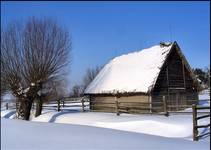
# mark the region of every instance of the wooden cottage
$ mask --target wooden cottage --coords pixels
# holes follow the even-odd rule
[[[193,73],[191,68],[177,43],[161,43],[150,48],[120,56],[115,58],[108,63],[103,68],[85,90],[85,95],[89,95],[90,101],[90,109],[94,111],[112,112],[116,112],[117,106],[123,111],[134,112],[139,113],[162,112],[166,110],[180,110],[197,102],[198,98],[198,83]]]

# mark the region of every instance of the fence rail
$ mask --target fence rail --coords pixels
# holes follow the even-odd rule
[[[51,108],[49,107],[57,108],[57,111],[61,111],[61,109],[66,107],[70,108],[77,107],[81,107],[82,111],[85,111],[85,108],[90,106],[88,105],[90,104],[85,104],[90,101],[88,100],[87,99],[83,97],[78,97],[80,98],[68,98],[70,99],[65,98],[60,100],[55,101],[51,101],[47,103],[44,103],[43,106],[45,108]]]
[[[204,106],[205,107],[201,106],[198,106],[194,104],[192,107],[193,115],[193,139],[194,141],[198,141],[199,139],[208,135],[210,135],[210,132],[204,133],[199,135],[199,133],[198,129],[201,128],[206,128],[210,127],[210,123],[208,124],[202,125],[198,125],[198,120],[210,117],[210,112],[209,114],[197,117],[198,110],[202,110],[209,109],[210,111],[210,107]]]
[[[167,101],[165,96],[163,96],[162,99],[162,101],[144,102],[138,102],[118,101],[117,97],[116,99],[115,97],[114,101],[91,101],[90,106],[90,110],[93,111],[98,111],[102,110],[111,112],[115,112],[118,116],[119,115],[122,113],[138,113],[147,114],[145,113],[152,114],[160,114],[168,116],[170,114],[168,113],[179,114],[192,114],[192,104],[197,104],[200,102],[195,100],[190,100],[185,104],[181,104],[179,105],[171,104],[168,100]],[[207,113],[208,111],[206,112],[202,111],[198,111],[198,113]]]
[[[89,103],[89,99],[85,97],[69,98],[65,98],[55,101],[50,101],[46,103],[42,104],[44,108],[48,108],[52,107],[53,109],[57,108],[57,112],[64,108],[69,109],[67,108],[76,107],[81,107],[82,110],[85,111],[85,109],[89,107],[91,112],[92,111],[96,108],[97,108],[97,110],[103,109],[101,110],[107,109],[112,110],[118,114],[116,115],[120,115],[122,113],[140,113],[147,114],[145,113],[153,114],[151,113],[158,114],[163,114],[167,116],[171,113],[192,113],[191,109],[189,111],[183,110],[187,108],[191,108],[192,108],[192,104],[197,102],[195,101],[188,101],[190,105],[178,105],[176,106],[172,104],[163,96],[162,101],[144,102],[130,102],[118,101],[116,98],[116,101],[111,102],[107,102],[91,101],[91,103]],[[14,101],[1,101],[1,108],[2,106],[7,109],[16,109],[16,108],[18,104]],[[197,106],[198,113],[207,113],[203,111],[205,107],[200,108],[202,107]],[[179,107],[181,109],[175,109]]]
[[[86,103],[90,101],[88,100],[84,97],[78,97],[76,98],[66,98],[54,101],[44,102],[43,104],[43,108],[50,108],[57,109],[57,111],[61,111],[61,109],[66,107],[67,108],[79,107],[83,110],[81,111],[85,111],[85,108],[89,107],[89,104]],[[1,109],[7,109],[5,110],[12,109],[16,109],[18,105],[18,101],[17,103],[16,100],[10,100],[2,101],[1,99]],[[33,106],[35,105],[33,102],[32,109],[36,108]]]

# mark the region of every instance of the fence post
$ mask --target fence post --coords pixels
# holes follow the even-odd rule
[[[58,102],[57,107],[57,111],[58,111],[62,110],[60,108],[60,100],[57,100],[57,104]]]
[[[197,123],[197,114],[196,105],[194,104],[192,105],[193,119],[193,139],[194,141],[198,141],[198,137],[196,136],[198,136]]]
[[[64,109],[65,106],[65,101],[63,99],[62,103]]]
[[[167,97],[163,96],[163,104],[164,112],[165,116],[169,116],[169,114],[167,110],[167,103],[166,98]]]
[[[150,104],[149,107],[150,105],[150,114],[152,114],[152,98],[153,97],[149,96],[149,100]]]
[[[84,112],[85,111],[84,107],[85,107],[84,103],[84,99],[83,97],[81,101],[82,103],[82,111]]]
[[[8,108],[8,103],[6,103],[6,110],[8,110],[9,106]]]
[[[119,105],[116,95],[115,97],[116,109],[116,113],[118,117],[120,115],[119,110]]]
[[[17,100],[15,106],[16,104],[16,112],[18,109],[18,102]]]

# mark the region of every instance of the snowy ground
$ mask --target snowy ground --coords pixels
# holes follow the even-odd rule
[[[210,141],[210,137],[205,138],[197,142],[192,141],[192,118],[191,114],[184,115],[178,114],[174,114],[167,117],[160,115],[140,115],[122,114],[119,116],[113,113],[82,112],[78,110],[73,109],[71,110],[64,110],[61,112],[57,112],[54,110],[45,110],[42,115],[36,118],[32,117],[29,122],[13,119],[15,112],[6,110],[1,112],[2,122],[1,127],[2,131],[1,136],[1,148],[6,150],[11,149],[19,149],[23,150],[38,149],[42,150],[55,149],[80,149],[78,150],[85,149],[100,150],[119,149],[123,150],[126,149],[130,150],[135,149],[152,149],[156,150],[158,149],[162,150],[169,149],[178,149],[177,145],[181,145],[179,149],[190,150],[209,150]],[[207,124],[210,120],[205,119],[200,122],[200,124]],[[199,132],[206,132],[208,131],[202,130]],[[24,142],[24,145],[20,144]],[[38,145],[35,143],[41,143]],[[17,141],[17,137],[19,137]],[[11,119],[4,119],[9,118]]]
[[[1,149],[5,150],[12,149],[29,150],[33,149],[46,150],[50,150],[59,149],[64,150],[68,149],[91,150],[111,150],[109,149],[122,150],[126,149],[129,150],[137,149],[152,150],[178,149],[191,150],[208,150],[210,143],[210,137],[207,137],[197,142],[192,141],[192,114],[172,114],[168,117],[161,115],[142,115],[122,114],[118,116],[114,113],[86,112],[81,112],[81,107],[74,106],[76,107],[68,107],[60,112],[58,112],[54,109],[45,108],[41,116],[35,118],[32,116],[29,122],[13,119],[15,116],[15,110],[2,110],[1,113]],[[200,120],[199,125],[211,123],[210,122],[209,118]],[[200,133],[208,132],[210,128],[200,130]],[[204,101],[202,105],[210,105],[210,101]],[[185,110],[190,112],[190,109]]]
[[[208,100],[209,99],[210,101],[210,90],[208,89],[204,90],[199,94],[199,99],[202,100]]]
[[[119,130],[135,132],[161,136],[168,137],[175,137],[179,138],[192,139],[192,115],[171,115],[168,117],[161,115],[139,115],[121,114],[120,116],[116,116],[116,114],[112,113],[105,113],[87,112],[65,111],[58,113],[59,112],[50,111],[36,118],[32,118],[32,121],[45,122],[50,122],[63,123],[72,124],[85,125],[99,127],[115,129]],[[205,124],[210,120],[208,119],[204,119],[199,123]]]
[[[23,121],[19,120],[6,119],[2,118],[1,121],[2,128],[1,137],[1,149],[4,150],[12,149],[25,150],[89,150],[142,150],[179,150],[209,150],[209,145],[208,141],[203,141],[195,142],[187,140],[175,138],[169,138],[138,133],[102,128],[86,126],[78,125],[62,124],[52,123],[30,122]]]

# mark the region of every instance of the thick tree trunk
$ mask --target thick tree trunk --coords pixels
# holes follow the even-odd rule
[[[21,119],[25,118],[24,117],[24,101],[21,99],[20,98],[17,102],[18,106],[17,104],[16,113],[16,118]]]
[[[32,106],[32,99],[27,100],[25,101],[24,110],[24,118],[22,119],[26,120],[29,120],[30,116],[30,114]]]
[[[39,99],[36,100],[36,108],[35,117],[39,116],[40,114],[41,116],[43,104],[42,98],[40,95]]]

